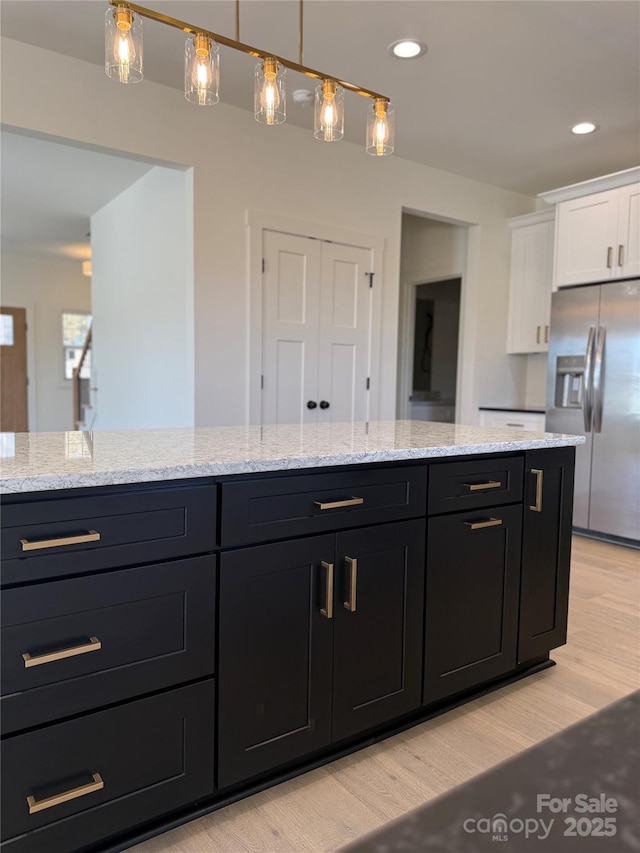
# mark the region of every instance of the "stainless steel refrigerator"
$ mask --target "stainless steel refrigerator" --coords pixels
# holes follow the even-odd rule
[[[573,527],[598,535],[638,541],[640,537],[640,279],[567,288],[553,294],[550,330],[546,425],[547,431],[586,435],[586,444],[577,448]]]

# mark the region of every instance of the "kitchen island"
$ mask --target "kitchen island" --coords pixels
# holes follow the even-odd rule
[[[581,437],[414,422],[370,423],[18,435],[3,437],[2,516],[2,844],[11,853],[116,850],[406,728],[490,690],[552,665],[548,652],[566,641],[574,454]]]

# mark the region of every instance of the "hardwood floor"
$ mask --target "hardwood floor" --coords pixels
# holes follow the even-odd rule
[[[638,688],[640,684],[640,552],[574,536],[568,644],[551,654],[558,665],[479,699],[396,736],[132,848],[135,853],[316,853],[336,850],[364,834],[447,791]]]

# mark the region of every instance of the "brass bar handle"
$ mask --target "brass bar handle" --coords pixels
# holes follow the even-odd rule
[[[329,619],[333,619],[333,599],[334,577],[334,564],[323,561],[321,561],[321,567],[325,569],[326,574],[325,579],[325,607],[320,609],[321,615]]]
[[[353,497],[346,500],[328,502],[314,501],[315,505],[321,510],[333,509],[346,507],[360,505],[364,504],[364,498],[360,497]]]
[[[501,481],[487,481],[489,482],[475,484],[465,483],[460,484],[467,488],[471,491],[475,491],[489,489],[497,488],[502,486]]]
[[[618,266],[622,267],[624,262],[624,248],[623,244],[619,244],[618,249]]]
[[[25,669],[36,666],[95,651],[100,650],[102,646],[100,641],[95,637],[90,637],[89,642],[84,644],[40,655],[33,656],[29,653],[22,653]]]
[[[549,343],[549,332],[550,328],[549,325],[545,325],[544,339],[544,343]]]
[[[27,539],[21,539],[20,541],[23,552],[64,546],[90,542],[99,541],[101,538],[101,534],[94,530],[89,530],[86,534],[58,537],[54,539],[27,541]]]
[[[613,247],[609,246],[608,248],[607,246],[607,263],[606,265],[608,269],[612,268]]]
[[[49,797],[42,800],[38,801],[31,795],[26,798],[30,815],[100,790],[104,788],[104,781],[99,773],[92,773],[93,782],[74,788],[60,794]]]
[[[519,428],[524,429],[525,425],[524,423],[507,422],[506,426],[514,428]]]
[[[349,570],[349,589],[348,600],[343,602],[345,609],[351,612],[355,612],[356,610],[357,571],[358,563],[357,558],[352,558],[345,555],[345,561]]]
[[[541,341],[540,340],[541,326],[539,325],[537,326],[536,327],[536,343],[539,344],[540,344]]]
[[[503,521],[501,519],[491,518],[486,521],[480,522],[464,522],[465,526],[469,527],[472,530],[474,530],[503,525]]]
[[[530,505],[529,509],[536,512],[542,512],[543,490],[543,470],[539,469],[531,469],[531,473],[536,476],[536,481],[535,504]]]

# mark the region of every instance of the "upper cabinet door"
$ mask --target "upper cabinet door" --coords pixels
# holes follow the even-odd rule
[[[551,218],[546,221],[514,227],[512,234],[512,247],[509,321],[507,353],[538,353],[547,351],[552,280],[554,222]]]
[[[619,215],[618,238],[615,261],[617,277],[635,277],[640,275],[640,184],[636,183],[619,189]]]
[[[563,202],[557,206],[555,285],[560,287],[608,280],[617,275],[615,269],[618,247],[618,219],[619,189],[604,192]]]

